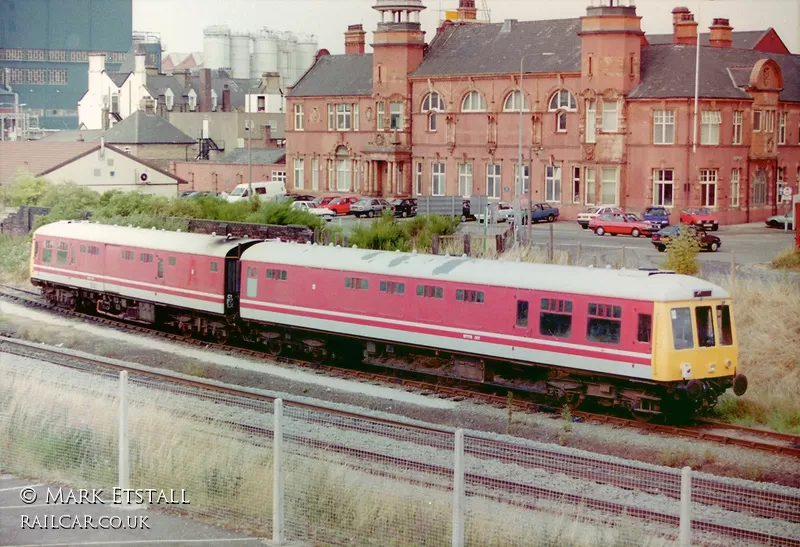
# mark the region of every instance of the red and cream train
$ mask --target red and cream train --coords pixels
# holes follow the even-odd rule
[[[730,297],[722,288],[699,279],[662,271],[608,270],[265,241],[64,221],[39,228],[34,234],[31,261],[31,280],[55,306],[86,309],[124,320],[173,328],[183,333],[227,343],[232,336],[260,345],[270,354],[300,349],[317,361],[335,357],[547,394],[560,403],[576,405],[586,400],[631,409],[638,417],[691,412],[713,404],[728,387],[741,396],[747,387],[746,377],[737,373],[737,339]]]

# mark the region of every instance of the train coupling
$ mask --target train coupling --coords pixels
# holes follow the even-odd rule
[[[733,379],[732,385],[733,391],[736,396],[742,396],[746,391],[748,386],[748,382],[746,376],[742,374],[736,374]]]

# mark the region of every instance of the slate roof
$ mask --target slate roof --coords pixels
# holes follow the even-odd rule
[[[361,55],[326,55],[321,57],[312,67],[295,85],[287,97],[330,96],[371,96],[373,91],[373,54],[363,54]]]
[[[227,72],[223,71],[211,71],[212,81],[211,86],[217,96],[217,104],[221,107],[223,90],[225,84],[229,84],[230,94],[230,102],[232,106],[244,105],[245,101],[245,94],[253,87],[260,83],[260,80],[242,79],[236,79],[229,77]],[[197,75],[191,77],[191,85],[199,97],[201,89],[200,86],[200,77]],[[150,77],[148,76],[148,84]]]
[[[748,31],[736,31],[732,32],[732,48],[737,49],[753,49],[772,28],[766,30]],[[673,43],[673,34],[646,34],[645,37],[650,45],[669,44]],[[700,39],[701,45],[706,46],[710,45],[710,33],[700,33]]]
[[[123,84],[130,74],[131,73],[113,72],[109,72],[105,72],[118,88],[123,85]]]
[[[577,33],[581,27],[581,20],[577,19],[545,20],[521,22],[512,21],[508,31],[504,31],[504,23],[482,24],[450,25],[432,41],[423,61],[414,73],[413,77],[482,74],[498,74],[519,73],[521,56],[528,55],[524,60],[524,72],[530,73],[553,72],[580,72],[581,40]]]
[[[265,165],[276,164],[280,162],[285,158],[286,152],[285,148],[272,148],[270,149],[251,149],[252,158],[250,162],[254,165]],[[236,148],[227,153],[221,158],[217,160],[218,163],[229,164],[248,164],[248,150],[245,148]]]
[[[83,130],[62,130],[54,132],[40,139],[41,141],[50,142],[87,142],[98,141],[105,131],[104,129],[90,130],[85,129]]]
[[[128,144],[195,144],[196,140],[187,135],[160,116],[155,114],[147,114],[139,110],[116,124],[104,133],[103,137],[107,143]]]
[[[784,87],[779,96],[781,101],[800,102],[800,55],[777,54],[748,50],[708,47],[702,47],[700,54],[700,77],[699,96],[714,98],[751,99],[751,96],[737,86],[749,82],[749,71],[759,59],[769,58],[777,62],[781,69],[784,81]],[[646,46],[642,48],[640,84],[629,93],[628,98],[673,98],[694,96],[694,82],[696,50],[694,45],[664,45]]]
[[[98,146],[96,142],[50,142],[43,140],[37,141],[0,141],[0,184],[7,184],[13,182],[20,168],[32,174],[40,173],[71,159],[84,154]]]
[[[167,89],[171,89],[174,96],[173,100],[175,104],[185,104],[184,96],[188,93],[188,88],[184,88],[176,78],[172,76],[162,75],[152,75],[148,74],[146,78],[146,89],[154,99],[158,100],[159,95],[164,95]]]

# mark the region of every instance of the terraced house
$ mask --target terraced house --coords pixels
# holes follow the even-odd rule
[[[485,195],[513,202],[521,173],[520,200],[548,201],[561,207],[563,218],[572,218],[588,205],[613,204],[636,212],[653,203],[677,211],[683,207],[707,206],[719,213],[723,223],[759,221],[785,208],[780,196],[783,186],[800,187],[800,55],[791,54],[773,29],[756,32],[734,32],[728,19],[716,18],[707,33],[700,33],[699,107],[695,113],[694,98],[698,27],[687,7],[672,9],[673,35],[644,35],[635,6],[616,0],[587,8],[584,18],[488,24],[477,21],[474,0],[460,0],[457,17],[444,22],[427,45],[419,22],[422,0],[376,0],[381,19],[372,37],[373,54],[364,54],[366,33],[360,25],[352,25],[345,34],[346,55],[318,55],[317,60],[287,95],[287,150],[288,186],[296,190],[388,196],[447,195]]]

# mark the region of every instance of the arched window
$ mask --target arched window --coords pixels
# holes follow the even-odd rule
[[[560,109],[575,111],[577,108],[577,104],[573,95],[567,89],[562,89],[555,92],[552,96],[549,103],[548,111],[556,111]]]
[[[437,131],[437,112],[443,112],[445,109],[445,105],[443,100],[437,92],[430,92],[424,99],[422,105],[422,112],[428,113],[428,131]]]
[[[486,111],[486,103],[480,92],[473,90],[466,94],[462,102],[462,112],[482,112]]]
[[[422,112],[432,112],[430,111],[445,112],[445,105],[443,100],[440,95],[436,92],[430,92],[424,99],[422,103]]]
[[[336,151],[336,190],[342,192],[346,192],[350,191],[351,183],[351,162],[347,148],[344,146],[339,146]]]
[[[511,112],[528,111],[530,107],[527,98],[523,96],[519,89],[508,94],[504,102],[503,110],[506,112]]]

